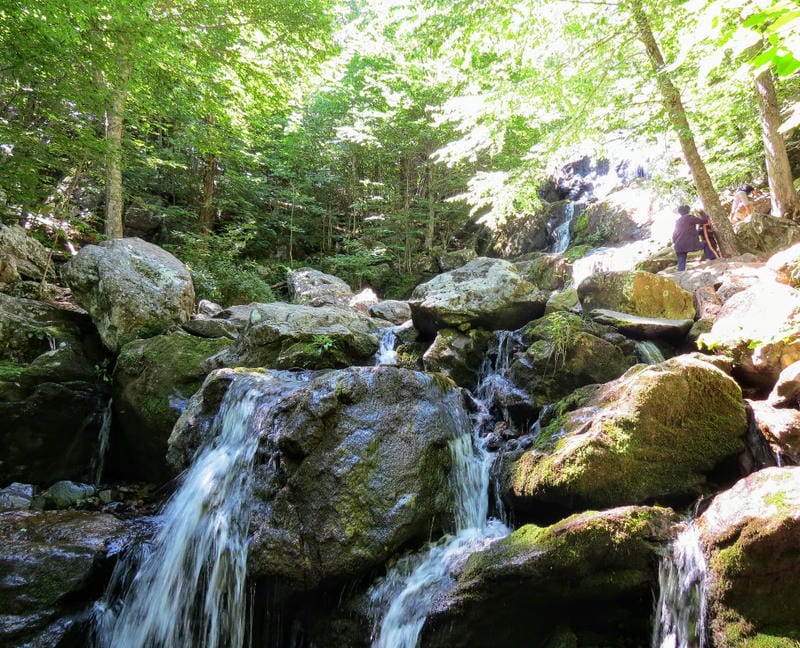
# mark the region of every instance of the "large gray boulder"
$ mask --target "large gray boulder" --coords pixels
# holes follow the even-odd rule
[[[764,281],[734,295],[724,303],[710,331],[700,336],[698,344],[716,354],[727,355],[733,359],[734,375],[744,383],[767,392],[773,388],[782,370],[800,359],[800,292],[793,287],[771,281]]]
[[[469,648],[475,646],[506,648],[521,646],[648,646],[651,632],[652,591],[658,586],[659,549],[673,536],[678,517],[671,509],[652,507],[625,507],[603,511],[577,514],[548,527],[525,525],[485,549],[470,556],[456,579],[455,587],[436,601],[423,629],[422,645],[434,648]],[[572,641],[547,643],[547,637],[570,637]]]
[[[515,460],[506,462],[504,476],[506,496],[516,510],[533,516],[656,501],[686,501],[712,489],[711,475],[725,463],[735,459],[745,448],[744,435],[747,428],[747,417],[739,386],[729,376],[710,364],[688,356],[679,356],[655,365],[636,365],[619,378],[600,387],[584,406],[558,418],[540,433],[533,448]]]
[[[38,241],[27,234],[26,230],[16,225],[11,226],[0,224],[0,283],[13,283],[25,279],[40,281],[47,275],[51,277],[55,275],[52,258],[54,254]]]
[[[98,245],[90,245],[81,249],[79,253],[64,265],[62,275],[72,290],[77,303],[89,312],[106,347],[115,352],[132,339],[152,337],[188,320],[194,309],[194,289],[189,271],[176,257],[159,247],[137,238],[110,239]]]
[[[325,368],[339,368],[354,365],[373,364],[373,357],[378,349],[379,327],[374,320],[348,309],[331,306],[313,306],[274,302],[252,305],[247,325],[223,361],[226,366],[268,367],[281,369],[300,368],[312,369]]]
[[[409,301],[414,326],[425,336],[432,337],[440,328],[482,328],[488,330],[513,330],[542,315],[549,293],[542,291],[524,277],[512,263],[499,259],[477,257],[458,269],[439,275],[415,288]]]
[[[697,522],[708,559],[708,593],[709,623],[714,647],[735,648],[752,645],[795,646],[800,635],[800,600],[795,589],[800,579],[800,554],[797,549],[800,535],[800,467],[786,468],[768,468],[752,474],[716,497]]]
[[[253,502],[248,560],[251,575],[277,577],[285,588],[304,588],[368,573],[401,548],[420,544],[452,523],[452,492],[448,479],[452,461],[449,443],[458,436],[471,434],[472,426],[461,391],[445,379],[393,367],[373,367],[304,374],[270,371],[250,376],[264,403],[259,408],[259,446],[255,457]],[[234,380],[247,380],[240,372],[223,369],[211,374],[180,419],[170,439],[169,459],[176,472],[186,467],[197,447],[214,429],[212,423],[224,395]]]
[[[290,296],[295,303],[313,306],[347,306],[354,295],[349,285],[343,280],[333,275],[327,274],[312,268],[301,268],[287,273],[287,283]]]

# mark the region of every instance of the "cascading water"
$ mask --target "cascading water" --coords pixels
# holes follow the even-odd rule
[[[258,413],[266,408],[264,393],[254,383],[263,384],[267,377],[240,376],[229,387],[214,423],[217,432],[197,453],[180,486],[165,507],[161,517],[162,526],[134,576],[120,563],[105,598],[97,604],[95,645],[101,648],[126,648],[191,646],[195,647],[242,646],[245,633],[245,577],[251,465],[258,443]],[[131,584],[123,598],[114,602],[114,591],[127,581]]]
[[[574,202],[569,201],[565,203],[563,216],[561,222],[553,231],[554,242],[552,246],[552,252],[557,253],[562,253],[568,249],[571,238],[570,233],[571,226],[576,211]]]
[[[660,593],[656,608],[652,648],[706,648],[706,561],[699,539],[699,532],[694,524],[690,523],[677,537],[670,546],[667,554],[662,558],[659,568],[659,579]]]
[[[375,365],[398,365],[398,357],[395,348],[398,342],[394,327],[388,327],[383,329],[379,341],[379,348],[375,356]]]
[[[657,364],[663,362],[665,359],[661,351],[657,345],[651,341],[636,341],[636,351],[639,358],[643,363],[650,364]]]
[[[453,584],[453,573],[470,555],[509,533],[509,529],[499,520],[489,517],[490,468],[494,458],[485,447],[480,432],[485,424],[489,409],[488,404],[480,401],[480,395],[495,393],[487,384],[498,374],[498,366],[503,372],[510,363],[508,337],[500,336],[496,365],[481,378],[477,391],[479,410],[473,421],[473,434],[460,436],[451,443],[453,462],[451,474],[451,486],[455,496],[454,508],[456,533],[445,537],[418,553],[406,556],[399,560],[383,579],[370,588],[369,595],[375,614],[376,621],[372,644],[373,648],[413,648],[417,646],[422,628],[436,594],[447,591]]]

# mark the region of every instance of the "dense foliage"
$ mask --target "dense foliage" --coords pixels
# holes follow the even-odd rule
[[[125,215],[127,233],[144,220],[151,226],[146,235],[176,252],[193,268],[201,295],[223,302],[270,298],[286,267],[313,264],[340,275],[356,287],[368,283],[387,296],[402,296],[425,271],[434,271],[437,254],[466,246],[488,252],[485,228],[540,209],[540,187],[557,161],[567,159],[577,145],[601,148],[611,132],[641,141],[669,133],[669,110],[658,96],[659,77],[667,76],[680,95],[699,151],[717,190],[765,175],[764,151],[753,79],[767,70],[774,75],[790,156],[794,157],[800,41],[800,10],[790,0],[589,3],[570,0],[486,0],[299,1],[293,2],[150,0],[92,2],[7,0],[0,8],[0,164],[4,222],[23,222],[40,228],[52,242],[81,244],[116,235],[108,223]],[[630,9],[641,7],[667,65],[652,71]],[[663,184],[690,184],[677,169]]]

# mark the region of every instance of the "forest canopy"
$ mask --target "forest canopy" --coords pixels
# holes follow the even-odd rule
[[[542,208],[542,190],[556,165],[581,148],[602,152],[611,135],[633,143],[670,137],[692,174],[674,168],[657,179],[665,191],[697,192],[714,219],[718,192],[761,178],[773,193],[773,212],[796,218],[797,199],[791,179],[768,154],[779,139],[787,165],[796,165],[800,55],[800,7],[790,0],[588,1],[411,0],[300,0],[284,3],[249,0],[108,0],[98,3],[79,0],[6,1],[0,8],[0,195],[2,222],[24,224],[58,249],[141,233],[172,250],[191,267],[200,296],[222,302],[269,298],[288,266],[317,265],[357,285],[369,283],[386,296],[403,296],[418,279],[433,252],[471,248],[491,254],[491,225],[527,216]]]

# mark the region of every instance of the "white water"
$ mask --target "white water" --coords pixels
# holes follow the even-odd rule
[[[488,413],[488,404],[483,402],[479,414],[475,417],[473,434],[460,436],[451,443],[453,466],[451,473],[451,486],[455,496],[454,508],[456,532],[430,544],[418,553],[403,557],[390,570],[384,578],[372,586],[368,594],[376,612],[376,623],[372,644],[372,648],[414,648],[418,645],[420,633],[431,605],[439,593],[446,592],[454,583],[453,574],[470,555],[509,533],[509,529],[499,520],[489,518],[489,500],[490,468],[494,458],[485,448],[478,434]],[[510,362],[504,342],[507,338],[501,337],[497,363],[506,368]],[[481,380],[477,393],[481,394],[484,383],[495,375],[496,368]]]
[[[640,360],[645,363],[650,364],[657,364],[663,362],[665,359],[661,351],[657,345],[651,341],[640,341],[636,343],[636,350]]]
[[[706,648],[706,561],[699,539],[699,533],[694,524],[690,523],[673,542],[667,554],[663,557],[659,567],[659,577],[660,593],[656,608],[652,648]]]
[[[179,488],[167,504],[161,516],[162,527],[138,569],[124,598],[114,602],[109,595],[96,608],[96,645],[105,648],[126,648],[191,646],[197,648],[237,647],[243,645],[245,621],[245,583],[251,466],[259,436],[249,423],[264,399],[262,392],[254,388],[250,378],[240,377],[228,389],[214,423],[218,432],[209,443],[199,449]],[[114,574],[117,581],[131,580],[129,575]]]
[[[383,328],[379,341],[379,348],[375,356],[375,365],[398,365],[398,357],[395,348],[398,342],[394,327]]]
[[[575,203],[570,201],[565,204],[564,209],[564,214],[562,220],[552,233],[555,240],[552,247],[552,252],[557,253],[562,253],[568,249],[571,238],[570,235],[570,229],[575,213]]]

